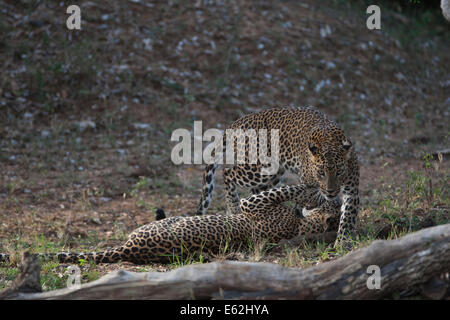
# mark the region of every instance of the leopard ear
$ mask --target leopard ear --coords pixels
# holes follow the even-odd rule
[[[345,151],[349,151],[351,149],[352,145],[350,141],[346,140],[344,141],[343,142],[343,147]]]
[[[316,155],[318,151],[317,145],[316,147],[313,143],[309,143],[308,147],[310,151],[313,155]]]

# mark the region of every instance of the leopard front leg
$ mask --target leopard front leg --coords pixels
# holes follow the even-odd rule
[[[346,243],[349,239],[354,234],[357,218],[359,210],[360,201],[359,190],[359,167],[355,159],[350,167],[351,168],[349,176],[346,180],[345,184],[341,187],[341,191],[343,198],[341,209],[341,213],[339,225],[335,247]]]
[[[279,183],[281,177],[285,170],[279,170],[276,174],[264,176],[260,174],[262,165],[258,164],[256,165],[237,165],[231,168],[224,168],[223,172],[226,194],[227,212],[233,214],[241,212],[239,204],[239,196],[237,190],[237,186],[251,191],[252,194],[257,194],[270,188]]]
[[[359,193],[358,188],[348,192],[344,192],[343,201],[341,208],[341,213],[339,226],[336,243],[339,243],[345,238],[352,235],[356,225],[356,221],[359,209]]]

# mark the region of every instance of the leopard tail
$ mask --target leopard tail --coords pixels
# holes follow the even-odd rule
[[[196,214],[199,215],[205,215],[210,204],[211,203],[214,186],[216,170],[217,170],[220,160],[226,152],[226,137],[225,132],[220,140],[215,143],[222,143],[223,147],[221,153],[216,155],[214,152],[214,157],[215,159],[213,164],[208,164],[205,169],[203,176],[203,185],[201,197],[198,210]]]
[[[115,248],[107,249],[104,251],[98,252],[80,253],[70,252],[48,253],[37,253],[38,257],[45,260],[58,260],[59,263],[70,263],[79,264],[84,261],[88,262],[93,261],[96,263],[116,263],[120,261],[129,261],[129,255],[124,252],[124,247],[119,247]],[[0,253],[0,262],[10,262],[10,255],[6,254]]]

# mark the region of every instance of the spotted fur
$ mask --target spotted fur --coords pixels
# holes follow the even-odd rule
[[[331,230],[337,230],[339,217],[339,201],[329,201],[323,202],[315,190],[309,189],[303,185],[276,188],[240,200],[241,213],[234,215],[213,215],[182,217],[171,217],[150,223],[137,229],[130,234],[128,240],[121,246],[100,252],[82,253],[71,253],[39,254],[46,258],[54,258],[63,263],[78,263],[81,259],[94,261],[98,263],[114,263],[120,261],[127,261],[139,264],[144,264],[152,262],[174,262],[174,258],[197,253],[201,251],[215,253],[226,247],[231,248],[238,248],[247,244],[249,240],[257,241],[263,239],[276,242],[282,239],[289,239],[298,235],[320,233]],[[294,208],[283,203],[292,200],[307,205],[317,207],[309,217],[304,217]],[[0,261],[5,261],[9,259],[9,255],[0,253]]]
[[[237,191],[238,186],[249,190],[253,195],[277,185],[286,170],[299,175],[301,183],[313,188],[317,188],[325,199],[333,199],[340,194],[343,200],[341,210],[338,239],[342,239],[345,234],[351,233],[354,229],[359,209],[359,166],[356,154],[351,142],[338,125],[321,112],[309,107],[304,108],[274,108],[245,116],[232,123],[230,129],[267,129],[269,135],[271,129],[279,129],[279,169],[276,174],[269,176],[261,176],[261,170],[264,166],[259,161],[255,164],[250,164],[249,155],[256,150],[250,150],[248,146],[249,138],[245,142],[245,146],[239,145],[240,140],[236,139],[236,146],[245,149],[245,164],[236,164],[231,167],[224,168],[223,172],[226,194],[227,212],[232,213],[239,213],[239,197]],[[207,165],[204,174],[204,184],[198,214],[205,215],[211,202],[215,175],[218,164]],[[268,143],[268,149],[270,155],[270,143]],[[227,140],[224,136],[224,145]],[[266,141],[270,141],[270,135]]]

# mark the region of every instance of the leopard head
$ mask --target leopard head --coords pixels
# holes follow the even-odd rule
[[[309,164],[310,174],[312,178],[319,187],[322,194],[325,198],[330,199],[335,198],[338,194],[348,174],[348,161],[353,148],[352,144],[341,129],[335,126],[326,128],[320,127],[314,128],[308,142]]]

